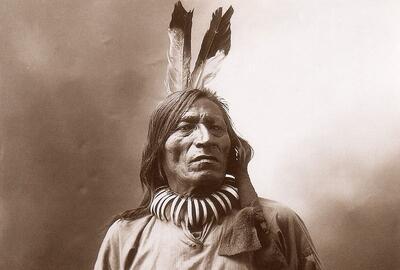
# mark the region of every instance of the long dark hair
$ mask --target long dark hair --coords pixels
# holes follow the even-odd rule
[[[243,160],[239,155],[244,152],[240,149],[244,144],[249,146],[246,141],[239,136],[235,131],[231,120],[228,114],[228,107],[226,103],[213,92],[209,90],[204,90],[192,89],[194,90],[181,91],[170,94],[166,99],[159,104],[151,116],[148,129],[147,142],[142,155],[140,174],[141,185],[144,190],[144,196],[138,208],[126,211],[116,216],[113,221],[120,219],[134,220],[150,213],[149,208],[155,190],[159,187],[167,184],[167,180],[163,172],[161,164],[163,155],[164,147],[166,141],[176,128],[181,118],[195,101],[201,98],[206,98],[215,103],[221,109],[227,127],[227,131],[231,141],[231,148],[229,156],[227,174],[238,166],[241,168]]]

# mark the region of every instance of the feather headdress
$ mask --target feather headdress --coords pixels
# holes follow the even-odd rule
[[[222,8],[218,8],[213,14],[210,26],[203,39],[200,50],[193,72],[190,72],[191,52],[191,31],[193,11],[186,11],[183,7],[179,0],[175,5],[168,31],[170,42],[170,46],[167,54],[168,62],[166,83],[167,93],[192,89],[204,89],[215,76],[219,70],[222,62],[229,52],[231,44],[231,40],[230,19],[233,13],[233,8],[231,7],[222,15]]]

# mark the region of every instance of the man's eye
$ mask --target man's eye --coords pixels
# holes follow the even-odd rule
[[[189,131],[193,129],[193,125],[187,124],[183,124],[185,125],[180,125],[178,128],[178,130],[183,131]]]
[[[219,131],[223,129],[221,126],[217,125],[213,125],[211,128],[212,130]]]

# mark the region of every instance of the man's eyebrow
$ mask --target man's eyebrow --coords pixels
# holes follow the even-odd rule
[[[199,118],[198,116],[189,115],[186,115],[182,116],[182,117],[179,122],[188,122],[190,123],[197,122]]]
[[[183,115],[179,122],[183,122],[194,123],[198,122],[200,117],[197,115]],[[212,124],[216,122],[220,121],[224,122],[224,120],[219,117],[207,116],[205,116],[204,119],[205,122],[208,123]]]

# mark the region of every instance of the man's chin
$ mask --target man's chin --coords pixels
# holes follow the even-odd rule
[[[196,176],[196,181],[195,179],[196,185],[196,187],[193,192],[193,193],[198,195],[196,196],[205,196],[220,189],[221,186],[224,180],[224,175],[220,174],[221,173],[209,172],[204,172]]]
[[[217,186],[221,185],[224,180],[225,174],[220,172],[218,172],[211,170],[201,170],[203,171],[196,172],[193,178],[197,180],[194,180],[200,185],[204,186],[205,185]]]

